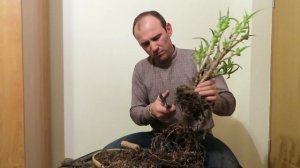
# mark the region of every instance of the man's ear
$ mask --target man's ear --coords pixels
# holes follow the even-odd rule
[[[172,27],[170,23],[167,23],[166,26],[166,31],[169,36],[171,36],[173,32],[172,29]]]

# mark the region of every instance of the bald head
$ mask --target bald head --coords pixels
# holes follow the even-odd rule
[[[135,35],[135,29],[136,27],[139,31],[141,25],[141,21],[142,21],[144,17],[149,16],[151,16],[155,18],[160,22],[161,26],[165,29],[167,23],[166,21],[160,13],[156,11],[147,11],[140,13],[134,20],[132,30],[134,37]]]

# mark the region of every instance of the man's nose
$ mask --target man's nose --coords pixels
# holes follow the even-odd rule
[[[150,48],[153,53],[157,52],[158,50],[158,44],[157,46],[156,42],[151,42],[150,44]]]

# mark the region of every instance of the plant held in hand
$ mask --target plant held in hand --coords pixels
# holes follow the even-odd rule
[[[232,74],[238,70],[241,66],[233,61],[234,56],[241,56],[242,52],[250,46],[239,46],[239,44],[249,39],[252,35],[250,33],[250,21],[257,12],[250,14],[245,13],[241,21],[229,16],[229,10],[227,13],[224,17],[220,14],[218,23],[215,29],[210,29],[212,33],[211,41],[209,41],[202,37],[196,38],[201,40],[199,48],[195,49],[194,58],[196,62],[197,68],[197,73],[195,76],[194,87],[193,87],[184,85],[177,87],[177,104],[182,110],[184,112],[183,123],[189,123],[190,125],[194,123],[205,122],[205,119],[212,114],[212,109],[210,103],[203,99],[198,94],[194,92],[194,88],[196,86],[200,83],[215,77],[222,75],[227,75],[227,79]],[[192,97],[195,97],[188,101],[186,101]]]
[[[252,13],[250,15],[246,13],[241,21],[238,20],[229,16],[229,11],[227,11],[227,15],[219,17],[219,21],[215,30],[211,29],[212,37],[210,43],[204,38],[196,38],[201,40],[200,46],[195,52],[194,57],[196,61],[198,73],[196,78],[195,85],[208,79],[222,75],[228,75],[229,79],[230,75],[240,68],[240,65],[234,63],[232,59],[235,56],[241,56],[241,53],[250,46],[246,46],[238,47],[237,45],[242,42],[248,40],[250,36],[250,20],[257,12]],[[235,23],[228,37],[225,37],[225,33],[230,27],[231,22]]]

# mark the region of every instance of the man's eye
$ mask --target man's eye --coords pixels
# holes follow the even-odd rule
[[[162,36],[157,36],[152,39],[154,41],[160,40],[158,39]]]
[[[145,43],[141,43],[142,48],[143,47],[147,47],[150,43],[148,42],[143,42]]]

